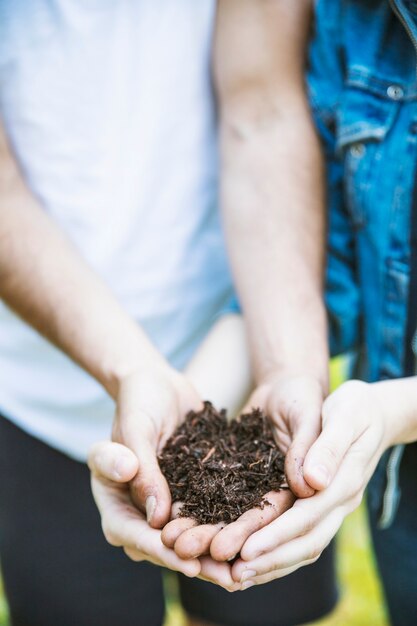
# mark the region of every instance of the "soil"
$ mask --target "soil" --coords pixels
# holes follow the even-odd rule
[[[263,497],[270,491],[275,491],[286,487],[284,471],[284,456],[276,446],[268,418],[257,408],[250,413],[241,415],[239,419],[228,421],[225,411],[218,411],[207,401],[200,412],[190,412],[165,445],[159,458],[159,464],[168,482],[174,502],[182,502],[179,516],[193,518],[200,524],[224,522],[229,523],[234,521],[244,512],[254,507],[263,508],[270,503]]]

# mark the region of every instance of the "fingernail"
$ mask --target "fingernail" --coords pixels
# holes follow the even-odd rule
[[[151,523],[154,514],[156,509],[157,503],[155,496],[149,496],[146,500],[146,509],[147,523]]]
[[[317,480],[322,484],[325,489],[330,483],[330,476],[328,471],[326,467],[322,465],[318,465],[318,466],[313,467],[312,472]]]
[[[253,586],[254,586],[255,583],[252,581],[245,581],[241,586],[241,590],[243,591]]]
[[[252,570],[245,570],[242,575],[240,581],[242,583],[244,583],[250,579],[256,576],[256,571]]]
[[[114,474],[117,480],[125,480],[126,474],[130,474],[132,469],[132,465],[130,460],[125,457],[122,457],[115,461],[114,468]]]
[[[235,555],[227,559],[227,562],[231,562],[232,561],[236,558],[237,554],[235,554]]]

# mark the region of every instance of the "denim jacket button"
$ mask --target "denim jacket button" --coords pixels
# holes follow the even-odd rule
[[[390,85],[387,89],[387,96],[393,100],[399,100],[403,97],[404,93],[404,91],[402,87],[398,85]]]
[[[354,143],[350,148],[350,152],[352,156],[356,158],[360,158],[364,155],[365,151],[365,147],[363,143]]]

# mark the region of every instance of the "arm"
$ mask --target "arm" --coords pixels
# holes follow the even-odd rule
[[[269,2],[230,0],[220,4],[219,23],[215,59],[215,78],[220,104],[222,161],[222,200],[224,221],[233,272],[247,324],[257,388],[251,404],[261,404],[276,420],[278,441],[287,452],[287,474],[292,490],[300,496],[311,495],[312,491],[302,478],[302,462],[308,448],[319,434],[321,405],[328,386],[328,355],[325,310],[322,298],[325,242],[325,219],[322,157],[311,119],[305,94],[303,73],[312,2],[284,0]]]
[[[252,379],[245,327],[242,317],[237,314],[229,314],[220,318],[215,324],[187,366],[186,371],[187,377],[193,384],[202,398],[210,400],[217,409],[227,408],[229,416],[235,416],[244,405],[252,388]]]
[[[141,330],[123,311],[104,284],[85,263],[63,234],[42,209],[26,187],[7,144],[5,132],[0,127],[0,296],[17,314],[99,381],[112,397],[116,398],[120,382],[148,359],[158,367],[165,367],[163,359],[156,352]]]
[[[85,263],[57,227],[37,203],[26,187],[7,144],[5,134],[0,125],[0,297],[24,319],[98,380],[115,400],[117,408],[115,430],[117,438],[133,450],[139,462],[129,455],[124,466],[112,466],[113,474],[122,474],[133,480],[136,502],[143,511],[147,510],[149,521],[157,529],[169,518],[171,501],[168,487],[159,469],[156,457],[156,449],[162,438],[169,435],[186,412],[200,403],[197,393],[181,375],[171,369],[150,343],[139,327],[126,315],[105,285]],[[143,516],[133,507],[136,517],[130,516],[129,534],[120,539],[119,529],[121,525],[116,523],[108,498],[103,492],[103,484],[98,486],[100,474],[95,470],[97,490],[101,488],[103,521],[109,540],[127,547],[141,545],[146,558],[189,573],[197,574],[200,566],[196,560],[186,563],[179,560],[173,551],[163,549],[159,532],[148,527]],[[121,509],[122,515],[126,516],[126,507]]]
[[[303,480],[302,467],[306,451],[319,434],[322,401],[327,389],[327,347],[325,313],[321,295],[324,248],[324,216],[322,160],[306,102],[303,79],[304,57],[310,17],[310,2],[239,0],[219,1],[215,42],[214,63],[215,84],[219,100],[222,153],[222,198],[224,219],[234,273],[246,319],[258,388],[248,404],[262,407],[274,420],[278,442],[287,456],[286,474],[293,491],[301,496],[312,495],[313,489]],[[249,535],[280,515],[294,500],[289,492],[267,495],[274,506],[261,513],[257,510],[250,511],[224,529],[193,530],[193,555],[209,550],[215,559],[225,562],[236,555]],[[163,539],[169,547],[174,545],[180,556],[189,556],[190,543],[183,545],[188,536],[178,539],[179,523],[174,522],[164,530]]]

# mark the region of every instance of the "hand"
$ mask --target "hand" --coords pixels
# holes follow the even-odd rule
[[[132,451],[119,444],[109,442],[97,443],[91,450],[88,462],[91,473],[91,483],[93,495],[101,516],[102,527],[105,538],[113,546],[122,547],[129,558],[135,561],[147,560],[155,564],[160,565],[192,577],[200,574],[201,568],[198,559],[182,560],[174,552],[163,545],[160,537],[161,531],[151,528],[148,524],[144,516],[132,503],[129,490],[129,483],[137,474],[139,467],[138,460]]]
[[[118,391],[115,397],[117,409],[113,430],[113,440],[126,446],[132,450],[138,460],[138,470],[131,483],[131,493],[132,499],[137,508],[146,514],[148,523],[154,528],[162,528],[170,518],[171,508],[171,498],[168,485],[159,467],[157,456],[168,438],[190,410],[200,410],[202,403],[196,391],[184,376],[163,363],[152,367],[150,362],[146,371],[135,371],[121,381]]]
[[[283,379],[277,376],[270,376],[252,395],[246,408],[260,407],[271,417],[278,445],[286,455],[286,473],[289,484],[293,492],[300,497],[310,496],[315,490],[303,479],[303,461],[308,450],[320,432],[323,391],[321,385],[314,379],[307,377]],[[184,559],[210,553],[216,561],[229,561],[236,556],[249,536],[270,523],[291,507],[295,498],[289,489],[277,493],[272,493],[265,495],[272,505],[262,509],[253,509],[243,514],[237,521],[226,526],[223,524],[198,526],[191,520],[180,518],[169,523],[163,530],[162,539],[166,546],[172,548]]]
[[[319,435],[321,427],[321,415],[324,398],[326,393],[318,379],[310,376],[301,376],[285,378],[272,374],[254,393],[249,402],[250,407],[260,406],[271,419],[277,445],[286,456],[285,465],[285,471],[290,490],[299,498],[305,498],[314,494],[314,488],[304,479],[304,460],[308,451]]]
[[[180,572],[190,577],[198,577],[221,586],[230,592],[241,588],[232,578],[230,565],[223,563],[217,563],[208,557],[183,560],[172,550],[163,545],[161,538],[161,531],[150,527],[144,516],[133,504],[129,488],[130,481],[136,476],[139,466],[138,460],[132,451],[120,444],[109,442],[97,443],[91,450],[88,463],[91,471],[91,482],[93,495],[101,516],[103,532],[107,541],[114,546],[123,548],[127,556],[135,561],[147,560],[155,564]]]
[[[302,566],[316,561],[338,530],[344,518],[360,504],[365,488],[383,452],[391,445],[390,432],[375,386],[357,381],[350,381],[343,385],[324,401],[322,416],[322,432],[305,457],[304,466],[304,478],[317,492],[310,498],[296,500],[295,505],[267,527],[249,537],[241,551],[241,559],[233,565],[233,578],[247,586],[264,583],[286,575]]]

